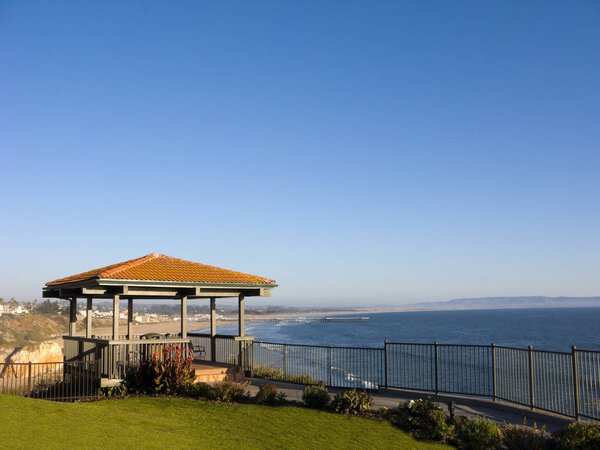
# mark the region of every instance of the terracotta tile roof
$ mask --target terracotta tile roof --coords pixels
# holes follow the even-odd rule
[[[180,282],[225,284],[276,285],[275,281],[270,279],[184,260],[154,253],[142,257],[63,278],[46,283],[47,286],[98,279],[111,279]]]

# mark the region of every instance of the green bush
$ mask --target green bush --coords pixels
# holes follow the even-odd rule
[[[127,397],[127,387],[125,383],[121,383],[114,386],[100,387],[99,392],[100,396],[107,398],[116,397]]]
[[[502,444],[508,450],[520,450],[524,448],[534,450],[548,450],[553,448],[553,441],[551,437],[546,431],[545,427],[538,428],[536,424],[532,427],[524,425],[518,425],[504,424],[500,431]]]
[[[263,385],[259,387],[259,390],[255,397],[256,402],[260,404],[272,404],[275,402],[278,392],[277,386],[272,385]]]
[[[241,402],[249,399],[250,395],[247,389],[248,383],[238,383],[231,381],[224,381],[215,383],[210,386],[210,394],[208,399],[229,403],[234,402]]]
[[[149,360],[142,361],[126,375],[125,384],[128,390],[135,393],[148,394],[185,394],[195,379],[195,374],[192,364],[193,359],[191,351],[186,351],[185,348],[179,345],[173,345],[164,348],[161,356],[156,351]]]
[[[198,382],[191,385],[186,393],[189,397],[201,399],[212,399],[212,389],[210,385],[202,382]]]
[[[387,407],[383,406],[385,407],[380,407],[376,412],[378,417],[385,420],[389,420],[390,418],[391,412],[390,414],[391,409],[388,407]]]
[[[428,400],[409,400],[399,405],[397,408],[389,410],[388,415],[388,420],[393,424],[403,429],[408,431],[417,439],[440,442],[444,442],[453,439],[454,435],[454,426],[448,423],[446,415],[442,409],[438,407]]]
[[[499,448],[500,444],[500,431],[497,425],[491,421],[481,418],[456,417],[455,421],[456,431],[456,440],[459,448],[466,450],[493,450]]]
[[[359,391],[355,389],[353,389],[340,392],[335,396],[332,402],[332,407],[337,413],[354,415],[363,414],[371,411],[373,402],[373,399],[371,395],[364,391]]]
[[[595,450],[600,449],[600,424],[596,423],[576,422],[572,422],[560,432],[557,434],[558,444],[558,448],[562,450]]]
[[[305,387],[303,391],[302,398],[305,405],[311,408],[322,409],[326,409],[330,402],[330,397],[328,392],[326,388],[322,385],[311,385]]]
[[[296,375],[285,374],[283,371],[265,366],[259,366],[255,367],[253,375],[255,378],[259,378],[271,380],[276,381],[284,381],[293,383],[304,384],[318,384],[319,382],[310,375],[306,374]]]

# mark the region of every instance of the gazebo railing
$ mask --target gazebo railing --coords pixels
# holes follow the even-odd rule
[[[149,359],[155,354],[162,359],[165,348],[174,345],[181,345],[186,351],[191,348],[189,339],[176,338],[140,339],[133,339],[113,340],[97,338],[89,338],[78,336],[63,336],[64,342],[65,361],[100,361],[100,377],[110,379],[124,379],[128,367],[138,364],[141,361]]]
[[[253,346],[254,336],[248,336],[218,335],[213,336],[205,333],[187,333],[194,350],[194,357],[201,361],[207,361],[235,365],[239,366],[244,371],[248,371],[252,369],[253,365]]]
[[[136,335],[131,340],[124,335],[117,340],[113,340],[105,336],[97,336],[90,338],[79,336],[63,336],[65,361],[99,361],[99,372],[101,378],[110,379],[122,379],[126,374],[127,368],[152,357],[155,353],[161,357],[164,349],[169,346],[178,344],[184,347],[186,351],[192,349],[194,358],[201,361],[215,362],[239,366],[244,371],[252,371],[253,363],[253,336],[216,335],[212,338],[210,334],[196,333],[189,333],[187,339],[177,338],[142,338]]]

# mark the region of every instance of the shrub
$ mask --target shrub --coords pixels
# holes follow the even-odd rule
[[[473,418],[461,417],[455,419],[456,427],[456,436],[458,447],[465,450],[491,450],[499,448],[500,442],[500,430],[492,421],[481,418]]]
[[[285,402],[288,396],[288,394],[284,392],[278,392],[276,396],[276,400],[281,403]]]
[[[554,447],[551,437],[546,431],[545,427],[538,428],[536,424],[532,427],[524,425],[516,425],[504,424],[500,431],[502,443],[507,450],[518,450],[526,448],[533,450],[548,450]]]
[[[385,420],[389,420],[390,418],[391,413],[389,412],[392,410],[388,407],[383,406],[385,407],[380,407],[377,411],[377,413],[378,417]]]
[[[304,388],[302,396],[302,399],[305,405],[311,408],[324,409],[328,406],[330,401],[330,397],[328,392],[326,388],[322,385],[311,385]]]
[[[195,377],[194,370],[191,365],[193,360],[191,351],[187,352],[181,345],[174,345],[163,348],[161,357],[156,351],[149,360],[141,361],[134,369],[129,371],[126,377],[125,383],[128,389],[133,392],[145,394],[181,394],[185,393],[193,382]]]
[[[127,387],[124,382],[114,386],[100,387],[99,392],[100,396],[107,398],[114,397],[125,397],[127,394]]]
[[[372,407],[373,399],[371,395],[364,391],[359,391],[355,389],[352,389],[341,392],[335,396],[332,402],[332,406],[335,411],[342,414],[349,414],[354,415],[363,414],[371,411]]]
[[[408,431],[417,439],[442,442],[452,439],[454,434],[454,429],[453,425],[447,423],[447,418],[442,408],[438,407],[428,400],[409,400],[401,404],[396,408],[389,411],[388,416],[388,420],[393,424]]]
[[[594,450],[600,448],[600,424],[596,423],[572,422],[560,432],[557,433],[558,443],[558,448],[562,450]]]
[[[221,381],[210,386],[210,394],[208,399],[220,401],[228,403],[246,401],[250,395],[247,389],[248,383],[238,383],[231,381]]]
[[[207,399],[212,399],[212,389],[210,385],[202,382],[198,382],[191,385],[186,393],[190,397],[194,398]]]
[[[266,384],[268,385],[263,385],[259,387],[259,390],[255,397],[256,403],[265,404],[274,404],[275,400],[278,393],[278,390],[276,386]]]
[[[293,375],[289,374],[285,374],[283,371],[265,366],[259,366],[255,367],[253,375],[255,378],[259,378],[271,380],[276,381],[285,381],[293,383],[304,384],[318,384],[319,382],[309,374]]]

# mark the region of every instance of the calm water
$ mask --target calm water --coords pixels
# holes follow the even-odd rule
[[[569,351],[572,344],[582,349],[600,350],[600,308],[575,308],[571,309],[540,309],[414,312],[363,314],[357,315],[371,318],[363,322],[333,323],[247,323],[246,333],[260,340],[276,342],[345,346],[382,346],[383,341],[431,343],[436,340],[441,343],[491,344],[520,347],[531,345],[539,349]],[[219,333],[234,334],[236,326],[219,326]]]

